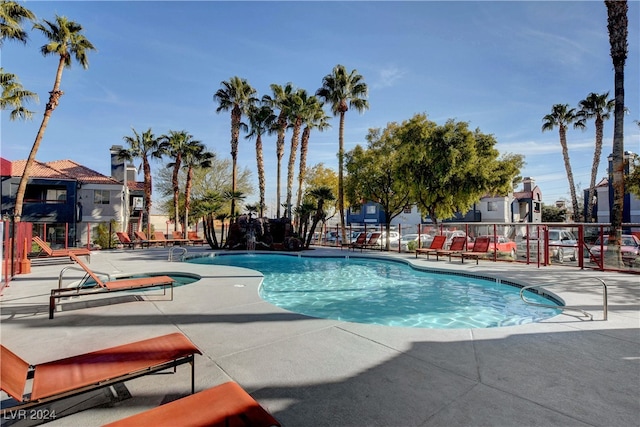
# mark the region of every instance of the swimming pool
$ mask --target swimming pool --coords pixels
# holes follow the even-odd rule
[[[259,295],[265,300],[284,309],[309,316],[353,322],[405,327],[453,329],[460,328],[487,328],[523,324],[541,321],[559,314],[561,310],[544,308],[527,305],[520,299],[519,288],[474,277],[417,270],[404,262],[352,257],[328,258],[262,254],[227,254],[189,259],[192,263],[236,266],[257,270],[265,276]],[[556,303],[536,294],[527,292],[527,299],[536,302],[551,304]]]

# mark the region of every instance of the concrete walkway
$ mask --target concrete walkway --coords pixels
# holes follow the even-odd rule
[[[411,255],[368,253],[362,255],[400,257],[421,266],[495,276],[522,283],[537,284],[561,283],[548,289],[572,305],[577,305],[594,314],[594,321],[585,321],[568,312],[541,323],[501,328],[443,330],[388,327],[312,318],[289,312],[261,300],[257,294],[262,276],[258,272],[237,268],[168,262],[167,248],[94,252],[89,265],[97,271],[115,274],[145,272],[186,272],[202,276],[198,282],[176,288],[173,302],[154,291],[132,294],[123,293],[61,302],[54,320],[48,320],[48,294],[57,284],[58,274],[65,265],[34,266],[30,274],[16,277],[0,298],[1,342],[30,363],[38,363],[176,331],[186,334],[204,353],[196,358],[196,391],[228,381],[235,380],[286,426],[637,426],[640,422],[640,281],[637,275],[604,273],[557,266],[540,268],[510,263],[443,261],[416,259]],[[50,421],[49,426],[96,426],[140,412],[189,393],[190,368],[179,366],[176,373],[150,375],[125,383],[132,397],[113,405],[94,408]],[[594,276],[605,279],[609,292],[608,321],[602,321],[602,290]],[[354,256],[353,252],[319,248],[304,255],[341,254]],[[80,273],[70,269],[64,277],[79,277]],[[189,248],[189,253],[210,252],[205,249]]]

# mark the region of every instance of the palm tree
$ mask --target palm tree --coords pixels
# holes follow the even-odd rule
[[[610,93],[598,94],[592,92],[583,100],[579,102],[580,109],[577,114],[579,119],[576,125],[584,127],[586,120],[595,119],[595,128],[596,134],[594,154],[586,213],[585,222],[591,222],[593,205],[594,192],[601,155],[603,142],[603,133],[604,121],[609,119],[611,111],[614,109],[615,101],[612,99],[607,99]]]
[[[179,210],[179,194],[180,190],[179,183],[179,173],[185,153],[188,149],[189,144],[193,143],[192,136],[185,131],[175,131],[171,130],[168,135],[164,135],[160,144],[160,152],[165,155],[169,156],[173,161],[167,164],[167,168],[172,168],[172,185],[174,212],[175,219],[174,224],[174,231],[178,231],[178,225],[180,221]]]
[[[246,199],[246,193],[239,191],[232,192],[234,191],[226,191],[223,195],[224,199],[230,202],[231,206],[235,206],[239,204]],[[237,219],[238,213],[235,213],[235,216],[229,215],[230,221],[233,222]]]
[[[34,93],[24,89],[20,83],[16,75],[11,73],[5,73],[3,68],[0,67],[0,85],[2,89],[2,96],[0,100],[0,109],[3,110],[12,109],[10,116],[10,120],[22,119],[23,120],[31,119],[34,113],[24,107],[24,104],[31,101],[38,101],[38,96]]]
[[[262,140],[262,135],[266,133],[270,133],[276,118],[272,108],[267,104],[264,103],[258,107],[254,105],[249,110],[248,116],[249,122],[249,132],[246,138],[256,137],[256,156],[258,175],[260,199],[259,202],[259,216],[263,218],[266,205],[265,198],[265,177]]]
[[[287,189],[286,204],[288,208],[286,216],[291,219],[292,195],[292,191],[294,176],[294,170],[298,147],[300,139],[300,132],[303,122],[303,120],[309,97],[305,89],[299,89],[293,94],[292,94],[289,111],[289,121],[291,124],[292,129],[291,146],[288,165],[287,184]]]
[[[624,71],[628,50],[628,20],[627,16],[628,5],[626,0],[605,0],[608,14],[608,27],[610,46],[610,53],[614,69],[614,95],[615,99],[613,148],[612,152],[613,186],[614,193],[611,214],[611,225],[609,242],[615,241],[617,249],[621,246],[622,232],[622,217],[624,198],[624,112],[625,108],[624,99]],[[621,263],[621,253],[617,250],[619,261]]]
[[[287,83],[284,87],[276,84],[271,84],[270,87],[274,96],[264,95],[263,102],[270,106],[275,110],[280,110],[274,125],[277,136],[276,149],[277,159],[277,181],[276,202],[277,210],[276,217],[280,219],[281,181],[281,162],[284,154],[285,140],[285,135],[288,124],[288,119],[292,93],[294,90],[292,83]]]
[[[12,109],[10,116],[10,120],[22,119],[24,120],[32,118],[33,112],[26,109],[22,104],[32,101],[38,101],[38,97],[35,93],[25,90],[20,83],[18,78],[15,74],[9,73],[5,73],[3,68],[0,67],[0,84],[2,88],[2,97],[0,100],[0,110]],[[2,0],[0,3],[0,47],[2,46],[5,39],[18,41],[26,44],[29,35],[23,30],[22,25],[25,20],[29,20],[33,21],[36,19],[33,13],[19,4],[13,1]]]
[[[194,169],[205,169],[211,167],[213,158],[215,157],[213,153],[206,151],[205,145],[199,141],[191,140],[186,147],[183,157],[184,166],[187,170],[186,174],[185,187],[184,221],[183,225],[184,235],[186,239],[188,229],[191,198],[192,183],[194,174]]]
[[[136,130],[132,128],[134,136],[126,136],[122,138],[130,147],[122,149],[118,152],[118,156],[126,161],[132,161],[137,158],[140,158],[142,162],[142,168],[144,179],[144,193],[145,203],[144,210],[147,221],[149,223],[152,200],[152,179],[149,158],[161,159],[160,142],[160,138],[155,137],[150,128],[141,134],[138,134]],[[142,226],[142,220],[139,225]]]
[[[300,207],[302,202],[303,186],[306,176],[306,164],[310,134],[312,129],[317,128],[320,132],[330,127],[330,125],[328,121],[329,117],[325,112],[323,108],[323,103],[319,101],[317,97],[313,96],[308,99],[303,118],[303,123],[305,127],[302,134],[300,149],[300,156],[298,180],[298,187],[296,207]]]
[[[294,208],[294,212],[298,220],[298,227],[297,232],[300,237],[304,243],[306,240],[306,235],[308,228],[311,215],[316,208],[315,204],[311,202],[305,202],[300,205]]]
[[[43,119],[27,160],[17,191],[15,209],[15,221],[19,222],[22,214],[24,198],[26,187],[35,158],[52,112],[56,108],[63,93],[60,88],[63,69],[72,67],[72,55],[84,69],[88,69],[88,60],[87,55],[88,51],[96,49],[82,33],[82,25],[69,20],[65,17],[57,16],[55,22],[44,20],[44,24],[36,23],[33,27],[42,32],[50,42],[41,47],[41,53],[45,56],[52,54],[60,56],[53,88],[50,94],[49,101],[46,106]]]
[[[19,41],[26,44],[29,35],[22,29],[22,23],[26,20],[35,21],[36,17],[35,14],[18,3],[14,1],[1,0],[0,5],[0,47],[1,47],[5,39],[9,39]]]
[[[345,114],[351,106],[359,112],[364,112],[369,106],[366,100],[368,89],[364,79],[355,69],[348,73],[345,67],[339,64],[335,66],[332,72],[324,77],[322,87],[315,93],[327,103],[331,104],[332,114],[340,116],[339,132],[338,169],[338,205],[342,235],[346,236],[344,209],[344,126]]]
[[[312,237],[315,231],[317,224],[325,217],[324,206],[325,201],[330,201],[336,199],[329,187],[324,186],[318,188],[312,189],[309,193],[309,195],[317,200],[317,205],[316,212],[313,218],[312,224],[306,239],[305,247],[308,249],[310,245]],[[343,234],[344,237],[347,234]]]
[[[214,101],[218,101],[219,105],[215,112],[227,111],[231,110],[231,145],[232,167],[232,192],[236,193],[238,139],[240,130],[247,128],[246,124],[242,123],[242,115],[248,113],[249,107],[259,100],[255,97],[256,91],[246,80],[235,76],[228,81],[221,81],[223,88],[219,89],[214,95]],[[233,218],[235,214],[235,199],[231,199],[231,217]]]
[[[568,179],[575,221],[579,218],[580,212],[578,205],[572,171],[569,158],[566,136],[567,127],[576,120],[576,114],[575,109],[570,109],[568,104],[555,104],[552,108],[552,112],[543,117],[542,132],[552,130],[557,126],[559,131],[560,143],[561,144],[565,167]]]

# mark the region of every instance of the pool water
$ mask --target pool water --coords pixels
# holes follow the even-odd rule
[[[309,316],[353,322],[405,327],[454,329],[459,328],[484,328],[515,325],[537,322],[558,315],[561,310],[536,307],[525,304],[520,297],[519,288],[483,279],[423,271],[413,268],[406,263],[362,258],[329,258],[252,254],[242,254],[194,258],[188,262],[242,267],[260,271],[265,277],[259,293],[263,299],[284,309]],[[550,300],[534,293],[526,292],[527,299],[538,303],[555,304]]]

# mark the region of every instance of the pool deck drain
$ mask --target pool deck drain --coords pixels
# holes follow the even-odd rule
[[[561,266],[541,267],[481,261],[479,265],[421,259],[408,255],[389,254],[381,256],[405,259],[424,267],[496,277],[525,284],[563,283],[549,289],[569,305],[582,307],[594,315],[594,321],[585,321],[566,313],[536,324],[484,329],[412,329],[360,324],[313,318],[285,311],[258,298],[261,275],[247,269],[167,262],[169,251],[163,248],[95,252],[91,257],[90,268],[111,273],[186,272],[202,275],[200,282],[176,288],[173,302],[145,291],[145,302],[124,293],[62,302],[54,320],[48,320],[48,296],[63,265],[34,266],[30,274],[18,276],[3,292],[0,301],[2,343],[29,362],[36,363],[176,331],[186,334],[204,353],[196,358],[196,390],[201,390],[231,380],[238,382],[286,426],[568,426],[632,426],[640,420],[640,282],[638,276],[590,271]],[[97,426],[157,406],[168,397],[189,393],[189,368],[179,368],[176,374],[151,375],[125,383],[133,397],[108,407],[93,408],[47,423],[52,426]],[[593,277],[603,277],[609,288],[609,321],[602,320],[602,292]],[[314,255],[347,255],[336,249],[320,249],[308,252]],[[189,248],[189,253],[210,252],[203,248]]]

